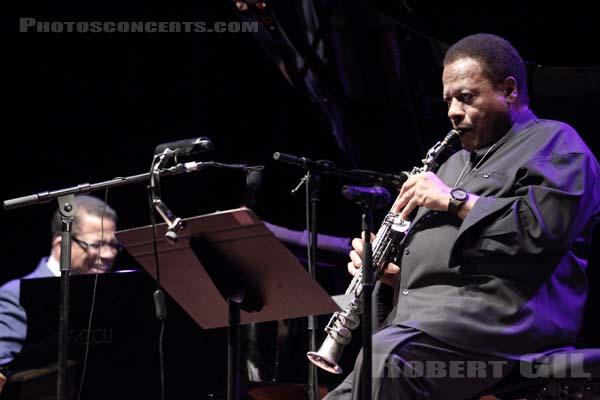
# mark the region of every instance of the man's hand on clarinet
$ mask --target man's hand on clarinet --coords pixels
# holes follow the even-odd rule
[[[413,210],[420,206],[427,208],[434,211],[448,211],[451,188],[446,185],[432,172],[426,172],[412,176],[404,183],[392,208],[392,212],[399,213],[402,219],[408,220]],[[467,215],[474,206],[479,197],[470,192],[469,198],[460,209],[457,215],[460,219],[465,219]]]
[[[357,274],[362,267],[362,262],[363,240],[359,238],[354,238],[351,242],[353,249],[349,254],[351,261],[347,265],[349,273],[354,276]],[[400,271],[400,267],[393,263],[389,263],[385,269],[384,274],[380,280],[384,283],[393,286],[395,281],[395,277]],[[375,239],[375,235],[371,234],[371,239],[374,240]]]
[[[420,206],[425,207],[434,211],[447,211],[450,197],[450,188],[443,183],[432,171],[410,176],[407,181],[403,184],[398,196],[392,208],[392,212],[399,213],[402,219],[408,220],[413,210]]]

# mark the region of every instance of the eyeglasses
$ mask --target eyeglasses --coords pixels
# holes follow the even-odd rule
[[[72,234],[72,240],[80,246],[83,250],[87,251],[91,249],[98,251],[104,246],[109,247],[115,252],[119,252],[124,248],[121,244],[116,241],[106,242],[97,241],[92,243],[89,243],[79,239]]]

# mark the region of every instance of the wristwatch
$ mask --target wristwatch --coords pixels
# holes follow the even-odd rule
[[[453,188],[450,192],[450,197],[448,207],[448,212],[457,215],[461,207],[469,198],[469,192],[463,188]]]

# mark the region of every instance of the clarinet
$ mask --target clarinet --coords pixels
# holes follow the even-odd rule
[[[347,295],[353,295],[352,300],[344,310],[333,314],[325,329],[327,336],[318,351],[306,353],[309,360],[319,367],[331,373],[341,374],[342,370],[338,363],[344,348],[351,340],[353,331],[360,323],[360,317],[362,313],[362,299],[361,301],[363,269],[360,269],[353,278],[345,293]],[[372,244],[372,262],[375,269],[375,280],[381,278],[388,263],[394,260],[398,254],[401,241],[406,236],[411,222],[398,217],[400,215],[390,211],[385,217]],[[451,130],[444,138],[428,150],[425,158],[421,160],[423,165],[412,169],[410,176],[425,172],[437,170],[439,165],[438,158],[445,150],[457,143],[462,132],[458,130]]]

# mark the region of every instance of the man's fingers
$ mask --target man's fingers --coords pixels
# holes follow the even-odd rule
[[[352,262],[355,266],[355,268],[361,268],[362,266],[362,259],[360,254],[355,251],[351,251],[350,253],[350,257]]]
[[[400,214],[400,218],[405,219],[403,220],[408,220],[413,210],[418,206],[418,202],[416,198],[414,197],[413,197],[404,208]]]
[[[348,270],[351,275],[354,276],[358,273],[359,269],[359,268],[356,267],[353,262],[349,262],[347,265]]]
[[[400,267],[395,264],[391,263],[389,263],[386,268],[384,272],[387,274],[392,274],[390,275],[397,274],[400,272]]]
[[[347,265],[348,270],[351,275],[355,276],[362,267],[362,257],[363,241],[360,239],[356,238],[352,240],[352,245],[354,250],[350,251],[349,256],[351,260]],[[392,263],[389,263],[386,268],[384,272],[390,275],[398,274],[400,271],[400,267]],[[372,239],[374,239],[376,235],[372,235]]]
[[[399,197],[393,206],[392,211],[393,212],[397,214],[401,212],[410,202],[414,197],[415,192],[414,188],[413,188],[400,195]]]
[[[347,266],[349,273],[353,276],[355,276],[358,272],[362,266],[362,262],[361,257],[355,250],[352,250],[349,255],[352,261],[347,264]]]
[[[375,234],[371,232],[370,237],[371,239],[371,243],[376,237],[376,235]],[[365,232],[363,230],[361,233],[361,237],[364,241],[365,236]],[[357,240],[361,240],[361,247],[362,245],[362,240],[360,239]]]
[[[362,253],[363,247],[363,243],[362,239],[356,238],[354,238],[351,243],[354,250],[359,253]]]
[[[7,380],[6,376],[4,374],[0,373],[0,393],[1,395],[4,386]]]
[[[403,196],[406,192],[413,188],[413,187],[415,184],[416,180],[416,176],[412,176],[408,178],[408,179],[402,186],[399,193],[399,196]]]

